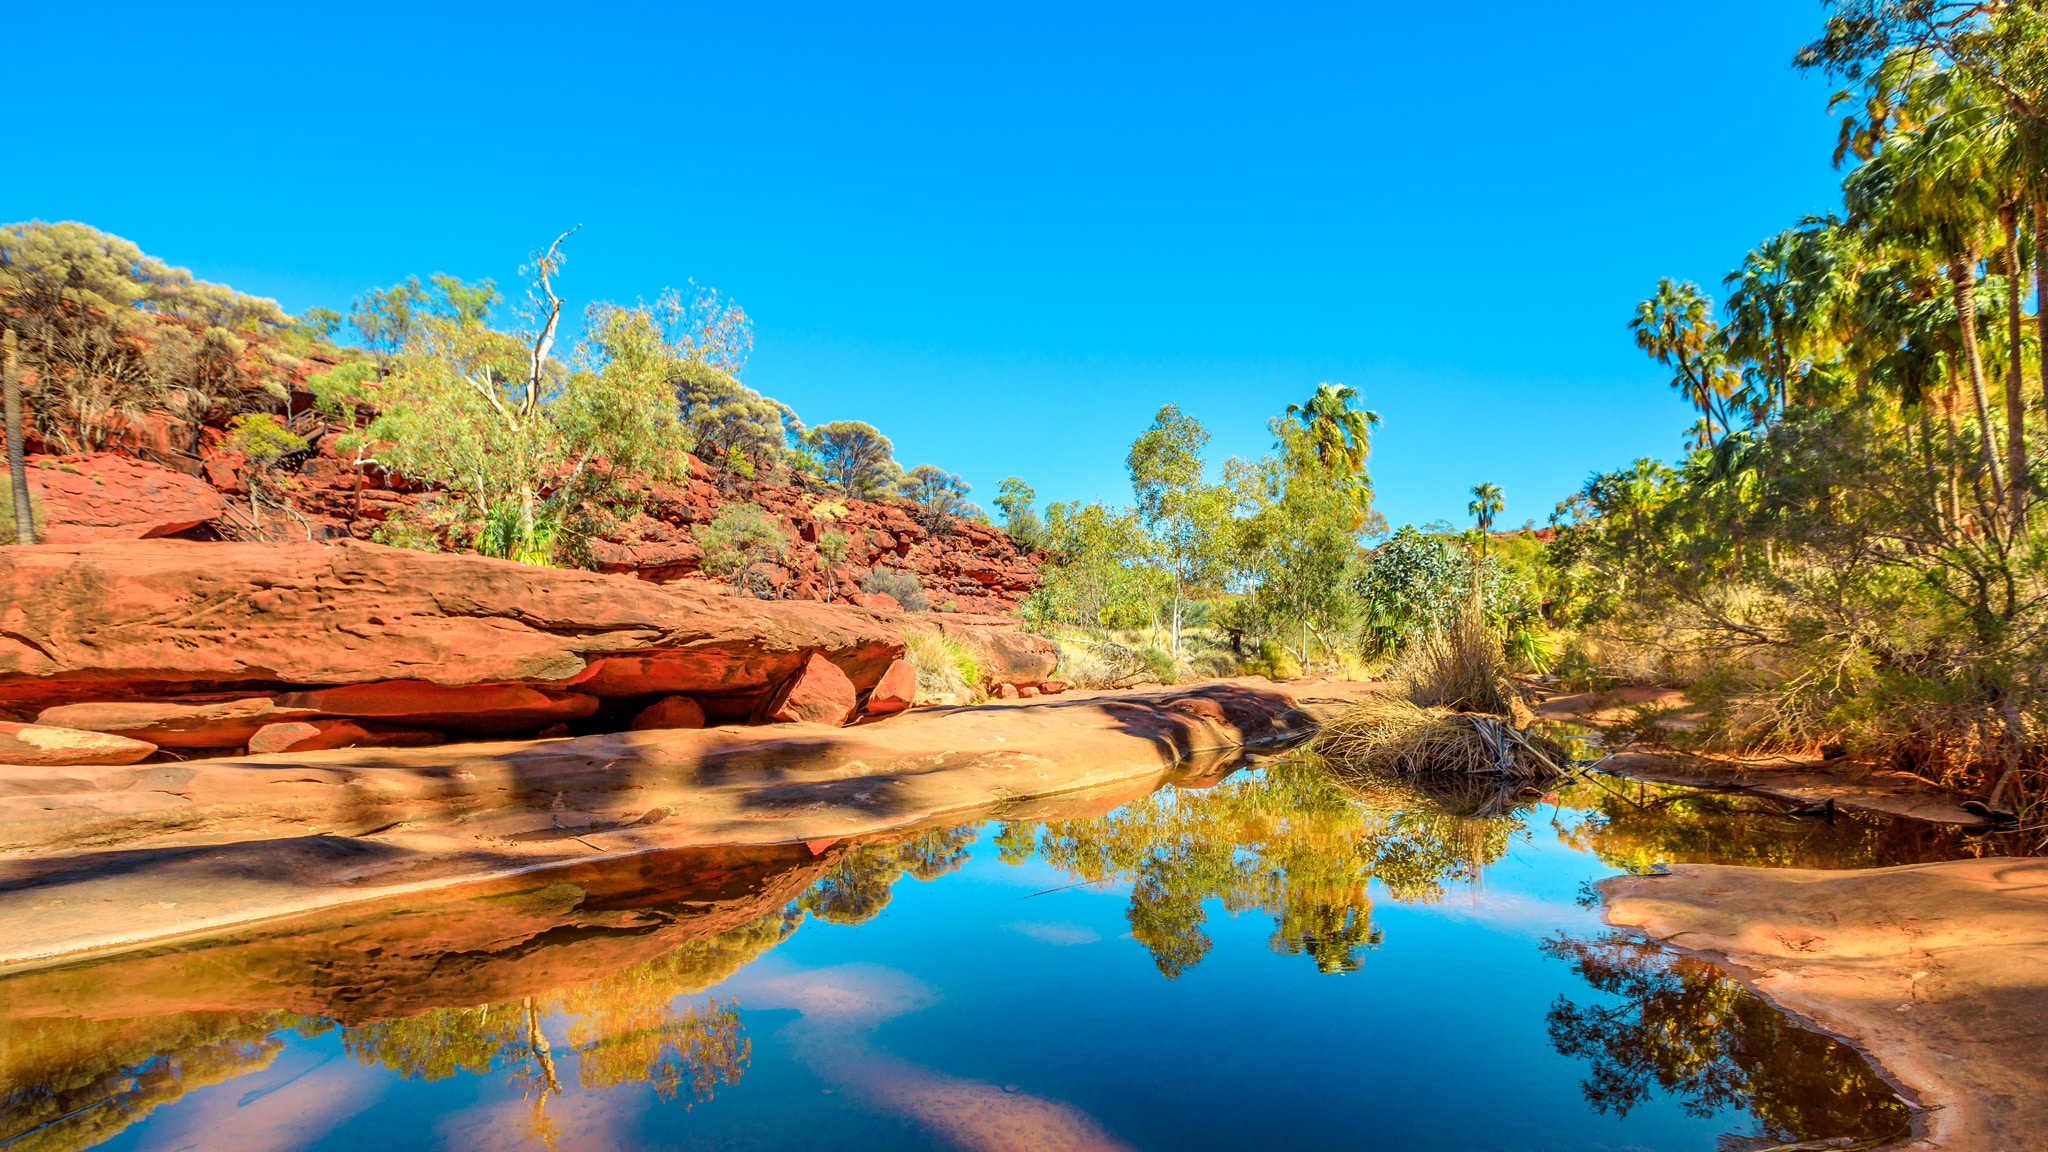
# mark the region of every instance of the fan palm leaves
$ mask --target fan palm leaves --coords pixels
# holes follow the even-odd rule
[[[1505,509],[1504,497],[1501,489],[1493,483],[1485,482],[1471,488],[1473,499],[1468,505],[1468,511],[1474,518],[1478,530],[1480,554],[1485,556],[1487,541],[1495,515]]]
[[[1708,441],[1732,431],[1732,402],[1741,378],[1728,361],[1726,344],[1712,314],[1712,302],[1691,282],[1675,282],[1667,278],[1660,281],[1655,294],[1640,304],[1629,326],[1638,347],[1673,371],[1672,384],[1702,415],[1704,433]]]

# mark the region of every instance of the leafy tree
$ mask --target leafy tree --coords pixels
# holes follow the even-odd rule
[[[235,419],[223,444],[229,451],[239,453],[246,459],[245,480],[249,490],[251,525],[259,537],[267,537],[259,495],[265,488],[275,489],[276,503],[284,507],[281,482],[276,474],[278,465],[287,457],[307,450],[307,442],[287,429],[276,418],[266,414],[244,414]]]
[[[825,596],[828,601],[833,597],[835,588],[835,571],[845,560],[849,552],[850,540],[845,532],[829,531],[820,532],[816,546],[821,574],[825,577]]]
[[[860,421],[837,421],[812,428],[803,439],[818,459],[824,478],[837,485],[849,495],[857,498],[872,499],[894,484],[902,472],[893,455],[893,444],[873,426]]]
[[[1357,514],[1355,528],[1377,527],[1377,518],[1371,507],[1373,494],[1367,468],[1371,430],[1382,422],[1378,413],[1352,407],[1359,393],[1349,386],[1324,382],[1306,403],[1289,405],[1282,420],[1289,432],[1282,439],[1289,451],[1314,457],[1314,471],[1350,492]],[[1290,462],[1295,471],[1306,471],[1304,460]]]
[[[677,356],[651,309],[599,305],[589,310],[584,338],[567,365],[553,357],[563,302],[553,289],[566,233],[535,258],[524,329],[505,333],[488,324],[498,294],[487,284],[472,286],[438,276],[416,293],[412,283],[370,297],[356,312],[375,331],[396,342],[388,374],[371,386],[358,376],[322,401],[330,407],[365,394],[380,414],[367,429],[342,439],[344,450],[462,495],[463,519],[486,550],[534,563],[559,557],[573,542],[577,517],[601,515],[622,498],[616,478],[633,473],[663,478],[679,474],[688,434],[678,420],[669,374]]]
[[[5,450],[9,474],[9,498],[13,523],[12,542],[24,544],[37,543],[25,464],[24,447],[25,422],[20,384],[16,332],[9,326],[0,335],[0,389],[4,389]]]
[[[1033,488],[1019,477],[1011,476],[1001,482],[998,496],[994,502],[1004,515],[1006,531],[1016,545],[1021,549],[1029,551],[1042,547],[1045,541],[1045,529],[1035,509],[1036,494]]]
[[[955,518],[979,512],[964,499],[970,488],[958,475],[945,472],[933,465],[921,464],[904,473],[897,481],[897,491],[919,508],[919,518],[928,530],[941,531]]]
[[[749,588],[749,578],[758,566],[782,562],[787,556],[790,542],[780,523],[759,505],[746,503],[726,506],[697,536],[697,542],[704,552],[703,569],[714,576],[730,576],[735,587],[745,594]],[[774,586],[764,579],[758,594],[763,598],[773,598]]]
[[[1126,460],[1137,502],[1138,514],[1157,544],[1159,564],[1171,582],[1171,611],[1169,631],[1172,655],[1180,657],[1184,601],[1194,588],[1219,584],[1225,576],[1230,535],[1229,520],[1236,498],[1228,488],[1204,483],[1200,453],[1210,436],[1199,422],[1170,404],[1160,408],[1151,426],[1135,440]]]
[[[1160,573],[1149,565],[1150,544],[1134,512],[1095,503],[1084,505],[1055,502],[1046,509],[1047,546],[1056,558],[1044,571],[1045,582],[1036,595],[1041,617],[1071,621],[1096,632],[1110,628],[1143,626],[1164,589]]]

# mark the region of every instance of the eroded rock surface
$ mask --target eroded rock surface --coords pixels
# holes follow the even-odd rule
[[[0,710],[24,719],[49,706],[241,689],[253,694],[409,679],[443,687],[505,684],[598,697],[688,693],[742,716],[761,695],[785,681],[815,652],[864,692],[904,650],[899,632],[870,612],[813,602],[763,601],[591,573],[533,567],[473,556],[424,553],[352,542],[276,544],[149,540],[0,549]]]
[[[2048,860],[1992,858],[1856,871],[1768,870],[1706,864],[1672,865],[1667,876],[1619,876],[1603,882],[1609,921],[1714,959],[1783,1007],[1860,1044],[1920,1097],[1930,1133],[1914,1147],[2019,1151],[2048,1148],[2048,1072],[2040,1058],[2048,1042]]]
[[[229,508],[226,498],[203,480],[149,462],[112,453],[38,458],[28,472],[34,504],[45,526],[40,537],[45,544],[74,544],[102,540],[135,540],[168,536],[207,524],[219,518]]]
[[[91,765],[127,765],[139,762],[158,751],[154,744],[110,734],[36,724],[0,722],[0,766]]]

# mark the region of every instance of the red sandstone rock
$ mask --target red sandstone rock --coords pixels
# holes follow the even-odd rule
[[[1037,698],[1040,694],[1040,690],[1038,687],[1029,685],[1018,686],[1018,693],[1021,698]]]
[[[902,607],[892,594],[878,592],[855,592],[847,598],[856,606],[875,611],[880,611],[896,613],[902,611]]]
[[[802,721],[834,725],[844,724],[857,707],[855,684],[833,663],[814,652],[800,670],[783,685],[769,701],[764,712],[765,719],[770,722]]]
[[[698,729],[705,727],[706,717],[702,706],[692,697],[673,694],[642,710],[630,724],[632,730]]]
[[[1016,699],[1020,697],[1020,691],[1017,685],[1007,682],[996,684],[993,694],[999,699]]]
[[[441,685],[419,680],[397,680],[340,686],[286,694],[277,698],[278,707],[304,710],[318,715],[376,719],[429,728],[448,728],[466,731],[513,732],[591,715],[598,707],[597,697],[582,693],[550,691],[515,685]]]
[[[43,518],[42,544],[77,544],[98,540],[132,540],[166,536],[210,522],[227,510],[227,500],[204,481],[152,463],[110,454],[35,458],[28,470],[34,503]]]
[[[446,739],[439,732],[414,728],[400,728],[353,720],[323,719],[310,721],[296,721],[268,724],[250,736],[247,746],[251,754],[295,752],[358,747],[421,747],[441,744]]]
[[[155,752],[157,748],[150,743],[104,733],[41,725],[0,722],[0,765],[123,765],[137,763]]]
[[[230,748],[244,746],[264,726],[318,716],[316,710],[280,708],[270,696],[208,702],[101,702],[66,705],[44,710],[37,717],[38,724],[110,733],[168,748]]]
[[[868,698],[865,709],[870,715],[881,716],[900,712],[914,705],[917,688],[916,669],[906,660],[900,659],[892,663]]]
[[[1069,690],[1070,686],[1066,681],[1055,679],[1049,679],[1042,682],[1039,686],[1041,692],[1047,695],[1059,694]]]
[[[471,556],[417,552],[352,542],[269,544],[150,540],[0,549],[0,712],[21,715],[59,704],[234,691],[255,692],[404,680],[447,686],[514,684],[594,695],[713,694],[751,701],[791,677],[812,653],[821,653],[866,690],[904,650],[899,633],[869,613],[813,602],[772,602],[711,592],[695,580],[663,585],[594,573],[544,568]],[[324,714],[410,720],[437,728],[414,705],[394,701],[372,713],[328,708]]]

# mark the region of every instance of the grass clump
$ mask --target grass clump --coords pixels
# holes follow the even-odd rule
[[[1560,778],[1571,761],[1562,745],[1517,726],[1513,719],[1520,702],[1513,688],[1500,636],[1488,625],[1476,597],[1445,626],[1411,643],[1396,671],[1400,692],[1371,697],[1324,724],[1310,745],[1341,775],[1391,774],[1410,778],[1431,774],[1489,778],[1503,783],[1536,784]]]
[[[909,572],[882,568],[875,568],[865,577],[861,586],[863,592],[873,594],[878,593],[891,595],[905,612],[925,612],[930,610],[929,600],[918,578]]]
[[[1390,694],[1370,698],[1323,725],[1310,747],[1328,760],[1340,775],[1385,773],[1408,777],[1439,774],[1493,777],[1505,782],[1542,783],[1562,777],[1570,759],[1564,748],[1548,738],[1521,729],[1502,716],[1420,705],[1404,697]]]
[[[981,698],[979,686],[982,677],[979,656],[971,646],[960,640],[937,632],[906,630],[907,657],[917,674],[919,702],[969,703]]]

